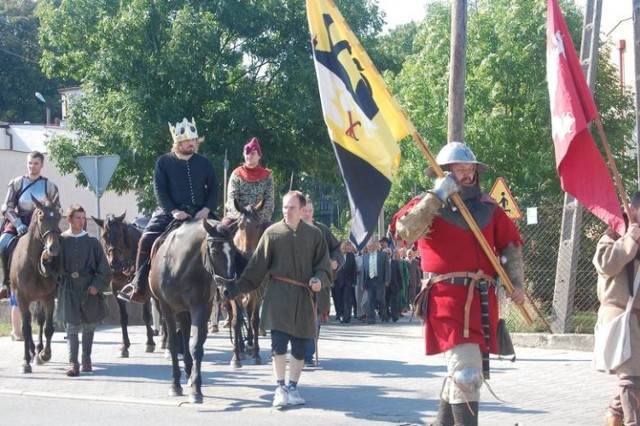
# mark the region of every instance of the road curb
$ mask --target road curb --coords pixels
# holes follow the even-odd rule
[[[587,352],[592,352],[594,344],[594,336],[591,334],[559,334],[537,333],[513,333],[511,335],[514,346],[526,347],[531,348],[550,349],[573,350]]]
[[[0,395],[8,395],[56,399],[78,400],[85,401],[137,405],[149,405],[162,406],[179,407],[185,405],[197,405],[184,401],[179,401],[159,400],[140,398],[124,398],[110,397],[91,395],[82,395],[76,394],[43,392],[35,391],[30,391],[11,389],[0,389]]]

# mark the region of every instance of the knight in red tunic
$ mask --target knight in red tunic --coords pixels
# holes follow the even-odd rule
[[[522,239],[513,222],[491,197],[480,190],[479,177],[487,166],[478,162],[472,151],[464,143],[452,142],[443,147],[435,159],[445,172],[445,177],[437,179],[433,189],[413,199],[394,215],[390,230],[407,243],[416,245],[421,254],[421,268],[423,272],[423,287],[428,287],[428,306],[425,321],[426,355],[444,353],[448,372],[442,392],[436,425],[476,425],[478,420],[479,391],[484,379],[483,370],[483,353],[488,360],[488,353],[498,353],[496,334],[498,318],[498,303],[496,295],[495,270],[461,213],[449,199],[452,194],[458,193],[490,246],[501,261],[516,290],[510,295],[513,301],[520,304],[524,302],[523,281]],[[427,176],[436,177],[433,168],[428,168]],[[488,370],[488,361],[484,366]]]

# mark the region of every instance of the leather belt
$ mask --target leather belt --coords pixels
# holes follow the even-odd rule
[[[274,274],[271,274],[271,278],[272,278],[297,286],[306,288],[310,290],[310,289],[307,283],[305,283],[292,279]]]
[[[76,271],[72,272],[70,272],[63,275],[65,275],[70,277],[73,279],[77,279],[84,276],[89,276],[89,274]]]
[[[447,284],[460,285],[465,286],[470,284],[472,280],[471,278],[459,277],[454,277],[452,278],[444,279],[432,283],[442,283]],[[424,278],[427,279],[435,277],[433,276],[431,277],[427,276],[431,274],[428,273],[424,273]]]
[[[469,285],[472,281],[483,282],[485,281],[495,285],[495,280],[491,277],[485,274],[481,272],[457,272],[445,274],[438,274],[430,272],[423,272],[423,278],[430,281],[431,284],[441,283],[459,285]]]

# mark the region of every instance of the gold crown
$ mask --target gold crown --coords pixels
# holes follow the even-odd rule
[[[180,122],[176,123],[175,127],[168,123],[169,127],[174,143],[178,143],[187,140],[198,139],[198,134],[195,121],[193,117],[190,124],[186,117]]]

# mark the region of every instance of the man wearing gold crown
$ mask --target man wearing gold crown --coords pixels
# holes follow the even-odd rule
[[[118,296],[121,300],[143,303],[147,300],[146,292],[150,265],[150,254],[153,243],[168,227],[173,220],[183,221],[190,218],[198,220],[209,217],[215,218],[218,196],[218,185],[212,164],[207,158],[197,153],[197,148],[204,138],[199,138],[194,118],[190,123],[185,117],[182,122],[176,123],[175,127],[169,124],[169,128],[173,139],[173,144],[171,152],[160,156],[156,163],[153,176],[154,192],[159,208],[146,227],[139,243],[136,263],[137,271],[134,280],[122,290]]]

